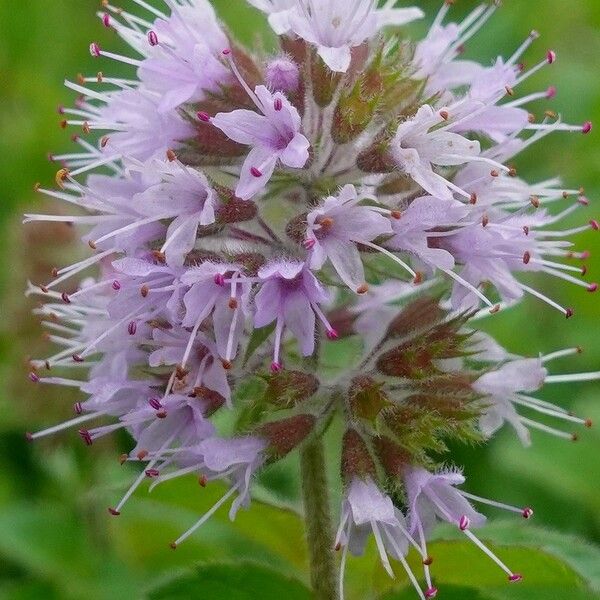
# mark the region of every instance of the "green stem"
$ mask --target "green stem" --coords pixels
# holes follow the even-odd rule
[[[323,443],[321,437],[309,443],[301,452],[301,465],[302,487],[305,515],[305,522],[310,563],[311,581],[315,600],[335,600],[339,597],[338,593],[336,573],[336,564],[333,543],[333,533],[325,464]]]

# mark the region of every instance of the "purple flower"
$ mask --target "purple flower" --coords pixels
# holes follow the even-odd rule
[[[477,132],[485,134],[495,141],[500,142],[526,128],[529,123],[529,112],[516,105],[496,105],[499,100],[505,98],[508,89],[513,93],[513,88],[517,85],[518,67],[514,64],[505,64],[502,59],[498,58],[494,66],[482,70],[473,77],[466,101],[457,111],[457,115],[462,117],[458,125],[452,128],[454,132],[463,134],[469,132]]]
[[[130,320],[134,318],[140,320],[149,320],[159,315],[163,315],[176,318],[180,311],[180,293],[183,286],[178,280],[179,271],[167,266],[139,258],[126,257],[112,261],[112,267],[120,286],[118,292],[110,302],[107,308],[111,317],[115,319]]]
[[[93,226],[83,239],[92,247],[104,250],[127,251],[131,254],[157,240],[164,240],[158,252],[164,255],[168,264],[174,267],[182,267],[186,254],[194,248],[198,227],[214,223],[218,198],[201,171],[185,166],[176,160],[170,161],[152,159],[144,163],[128,159],[122,176],[118,179],[100,175],[91,175],[85,188],[70,183],[66,187],[69,191],[80,192],[80,197],[63,195],[63,199],[97,213],[83,218],[79,216],[63,216],[61,220]],[[26,221],[51,220],[60,219],[49,215],[26,215]],[[171,221],[166,229],[163,221]]]
[[[569,318],[573,314],[571,309],[563,307],[543,294],[518,280],[514,273],[525,271],[531,272],[540,271],[595,292],[598,286],[572,276],[569,272],[574,271],[581,275],[581,269],[555,261],[555,257],[573,256],[570,243],[560,239],[565,234],[571,234],[597,227],[595,220],[588,225],[564,231],[548,230],[547,227],[572,212],[571,208],[556,216],[551,216],[541,208],[530,216],[516,212],[484,214],[481,222],[459,228],[454,235],[439,238],[439,245],[450,252],[458,263],[464,265],[460,273],[462,279],[472,285],[471,289],[459,283],[453,288],[452,301],[454,307],[468,308],[478,304],[473,290],[484,281],[492,282],[504,301],[511,302],[521,298],[525,292],[533,295],[557,309]]]
[[[213,435],[215,430],[213,424],[204,417],[205,407],[202,402],[197,399],[182,395],[172,394],[159,400],[160,407],[158,412],[151,402],[137,411],[129,413],[125,421],[134,431],[134,436],[137,442],[136,448],[130,453],[134,456],[142,450],[157,452],[164,448],[177,445],[186,446]],[[144,420],[140,423],[135,423],[138,417]]]
[[[228,39],[219,25],[212,5],[207,0],[193,0],[188,4],[175,6],[171,16],[157,19],[145,36],[149,39],[136,40],[137,44],[145,44],[145,51],[147,55],[138,68],[138,76],[142,83],[150,89],[161,94],[161,100],[158,106],[160,112],[168,112],[187,102],[197,102],[206,98],[207,93],[218,93],[221,86],[232,78],[228,68],[219,60],[222,50],[228,46]],[[132,37],[137,38],[135,29],[123,29],[122,25],[116,29],[127,40]]]
[[[159,112],[158,107],[161,100],[161,96],[145,89],[117,89],[107,92],[97,92],[79,84],[68,83],[69,87],[82,95],[85,99],[79,102],[76,110],[64,109],[65,113],[72,112],[84,119],[68,119],[67,124],[83,126],[87,130],[107,131],[97,149],[82,140],[78,140],[85,151],[68,159],[67,164],[77,166],[70,174],[74,176],[105,164],[110,164],[124,157],[128,157],[143,161],[153,157],[162,157],[169,149],[178,148],[184,141],[194,137],[194,129],[190,123],[175,111]]]
[[[415,54],[415,64],[417,68],[415,78],[422,79],[427,78],[427,90],[431,93],[455,89],[470,83],[476,74],[482,70],[482,66],[475,61],[450,59],[456,55],[452,50],[458,39],[460,31],[456,24],[449,24],[444,26],[434,26],[429,32],[426,38],[417,44]]]
[[[460,472],[448,470],[432,473],[420,468],[413,468],[406,471],[404,478],[408,499],[410,531],[419,540],[424,555],[427,555],[426,546],[426,537],[430,534],[438,519],[456,525],[469,539],[504,571],[511,582],[518,581],[522,578],[510,569],[470,531],[470,527],[479,527],[485,524],[487,518],[473,508],[469,499],[484,503],[513,512],[520,513],[524,518],[528,518],[534,513],[529,509],[522,509],[492,501],[458,490],[456,486],[462,485],[466,480]],[[424,561],[424,568],[428,589],[425,597],[433,597],[437,591],[432,584],[429,569],[429,561]]]
[[[325,326],[330,338],[335,338],[336,334],[320,308],[320,304],[327,302],[330,296],[303,262],[291,260],[278,260],[261,267],[258,273],[259,279],[263,282],[255,298],[256,311],[254,317],[254,326],[260,328],[275,322],[275,336],[272,368],[275,372],[281,368],[281,345],[284,329],[289,329],[297,340],[303,356],[309,356],[313,353],[315,345],[315,313]]]
[[[175,267],[182,267],[185,257],[195,246],[198,227],[215,223],[215,210],[218,204],[217,196],[204,175],[197,170],[185,166],[178,161],[166,162],[155,160],[154,164],[142,166],[143,170],[151,168],[156,177],[160,177],[159,181],[133,197],[132,206],[138,213],[145,216],[144,224],[153,218],[157,220],[172,219],[167,230],[164,242],[159,251],[164,254],[168,265]]]
[[[224,496],[191,527],[174,542],[170,546],[175,548],[191,535],[203,524],[230,498],[237,492],[237,496],[231,506],[229,513],[230,519],[234,519],[238,510],[242,507],[248,507],[250,500],[250,486],[252,477],[255,472],[264,462],[265,458],[263,453],[267,446],[267,442],[259,437],[248,436],[228,439],[215,437],[209,438],[201,442],[194,450],[192,454],[198,457],[198,463],[192,467],[201,471],[207,479],[229,479],[231,483],[230,487]]]
[[[242,274],[239,266],[234,264],[205,262],[188,270],[181,278],[182,282],[190,287],[183,298],[186,311],[182,323],[184,327],[198,327],[208,316],[212,315],[215,340],[220,356],[227,361],[231,361],[236,355],[248,312],[250,285]]]
[[[506,362],[494,370],[485,373],[472,384],[473,389],[484,397],[481,401],[483,408],[479,421],[480,430],[487,437],[491,437],[506,421],[513,427],[524,446],[531,445],[530,429],[536,429],[563,439],[574,440],[577,435],[551,427],[543,422],[518,414],[517,408],[527,408],[529,413],[535,413],[553,417],[572,424],[591,426],[591,420],[581,418],[554,404],[533,397],[528,394],[539,390],[546,383],[560,383],[581,380],[588,380],[593,374],[566,375],[549,376],[544,364],[549,360],[578,352],[578,349],[568,349],[538,358],[521,358]]]
[[[438,520],[446,521],[458,526],[465,515],[469,519],[470,526],[482,526],[486,521],[486,517],[475,511],[470,504],[456,487],[465,483],[465,478],[457,471],[443,471],[433,474],[423,469],[411,469],[405,475],[405,482],[408,499],[410,531],[413,535],[430,534]]]
[[[468,139],[460,135],[441,128],[430,130],[443,122],[443,118],[428,105],[422,105],[413,118],[404,122],[399,125],[391,146],[391,153],[398,168],[409,176],[426,191],[433,196],[446,200],[452,200],[454,191],[468,197],[468,195],[433,169],[433,166],[457,166],[469,162],[480,154],[479,142]]]
[[[486,10],[483,4],[472,11],[463,24],[459,25],[455,23],[442,24],[450,8],[449,3],[444,3],[426,37],[416,45],[414,61],[418,68],[415,77],[419,79],[427,79],[427,93],[433,94],[448,90],[453,90],[462,86],[470,84],[474,77],[484,69],[478,62],[457,59],[460,55],[460,48],[466,39],[476,33],[494,11],[495,5]]]
[[[281,92],[272,93],[263,85],[256,87],[252,96],[261,114],[247,110],[237,110],[227,113],[219,113],[210,120],[213,125],[220,129],[231,139],[241,144],[253,146],[244,162],[236,190],[237,197],[247,200],[251,198],[263,189],[270,179],[276,166],[280,162],[286,166],[297,169],[302,168],[308,160],[309,142],[301,132],[301,120],[297,110]]]
[[[430,247],[429,238],[435,239],[435,234],[431,230],[438,228],[446,229],[455,227],[469,212],[468,207],[457,201],[440,199],[429,196],[414,199],[406,210],[402,211],[400,218],[392,221],[394,236],[386,242],[387,246],[396,250],[401,250],[415,256],[432,269],[438,268],[444,271],[454,268],[454,258],[448,251],[440,248]]]
[[[393,504],[389,496],[385,495],[369,476],[364,479],[354,477],[346,489],[342,505],[342,510],[336,540],[336,548],[344,546],[340,570],[340,596],[344,597],[343,588],[345,563],[348,549],[356,556],[363,554],[369,535],[373,534],[382,565],[390,576],[395,577],[389,561],[388,554],[401,563],[420,597],[424,596],[412,571],[405,559],[410,543],[421,551],[408,532],[404,516]]]
[[[41,188],[38,191],[50,197],[57,197],[71,205],[82,208],[91,213],[84,216],[67,214],[57,215],[29,214],[25,215],[25,222],[40,221],[58,222],[62,221],[90,228],[81,238],[85,243],[102,251],[123,251],[133,254],[140,248],[162,238],[166,229],[159,219],[147,219],[132,206],[132,199],[138,193],[142,192],[159,180],[151,170],[135,171],[124,170],[115,176],[96,174],[89,175],[85,186],[73,181],[65,182],[63,191],[59,192]]]
[[[320,270],[328,259],[343,282],[354,290],[365,286],[365,281],[363,265],[356,243],[369,242],[380,236],[392,233],[390,219],[376,212],[371,207],[358,205],[361,199],[353,185],[345,185],[337,196],[326,197],[319,207],[308,213],[305,246],[310,249],[310,268]]]
[[[104,414],[118,417],[140,405],[152,395],[151,380],[141,380],[131,379],[129,375],[129,368],[131,363],[141,359],[141,351],[132,349],[120,352],[114,355],[108,355],[107,360],[103,361],[91,368],[88,381],[82,382],[81,389],[84,393],[89,394],[89,398],[80,405],[81,410],[88,412],[96,412],[100,411]]]
[[[176,365],[179,369],[178,386],[185,387],[192,390],[202,386],[215,392],[229,403],[231,398],[230,386],[227,377],[227,372],[219,358],[215,343],[208,338],[193,331],[192,335],[185,329],[178,327],[173,327],[167,330],[155,329],[153,333],[153,340],[159,347],[148,356],[148,363],[150,367],[158,367],[166,365]]]
[[[316,46],[319,55],[332,72],[346,72],[350,65],[352,48],[358,46],[376,34],[378,30],[387,25],[394,26],[404,25],[423,16],[423,12],[419,8],[393,9],[394,2],[389,2],[381,10],[370,0],[357,0],[349,10],[347,3],[341,0],[331,0],[327,2],[310,2],[306,0],[296,0],[293,7],[279,16],[276,25],[280,31],[287,25],[290,30],[304,40]]]

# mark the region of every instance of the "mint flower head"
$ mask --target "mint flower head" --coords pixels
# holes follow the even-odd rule
[[[75,387],[83,393],[71,420],[27,436],[31,441],[73,427],[86,445],[121,428],[132,436],[131,448],[121,459],[139,466],[140,474],[108,511],[117,517],[147,478],[153,487],[176,477],[194,475],[204,487],[220,480],[226,490],[219,502],[170,545],[176,549],[222,505],[229,504],[231,519],[250,503],[254,478],[293,451],[301,455],[309,545],[316,598],[343,598],[347,553],[361,554],[372,535],[384,569],[393,577],[397,561],[421,599],[436,596],[435,568],[426,546],[440,520],[455,526],[516,583],[520,578],[470,530],[486,525],[474,502],[530,518],[534,511],[473,495],[446,442],[485,442],[507,422],[527,446],[532,428],[570,440],[579,434],[547,424],[549,418],[580,428],[592,423],[533,395],[545,384],[599,379],[600,373],[549,375],[548,363],[578,349],[529,358],[513,355],[476,329],[478,323],[530,295],[570,318],[575,310],[546,295],[544,278],[533,288],[525,276],[534,271],[594,293],[598,285],[584,280],[586,251],[574,246],[574,235],[599,226],[595,219],[580,217],[581,226],[564,229],[561,220],[588,207],[583,189],[564,187],[555,174],[534,183],[512,166],[513,158],[550,134],[591,133],[592,124],[569,125],[551,110],[536,116],[556,92],[546,79],[557,54],[533,49],[539,34],[532,32],[520,47],[488,64],[462,59],[462,48],[496,12],[499,2],[480,4],[461,23],[450,22],[452,2],[445,2],[422,40],[411,41],[404,26],[425,16],[420,8],[366,0],[247,0],[264,13],[279,42],[272,54],[239,45],[206,0],[168,0],[161,9],[140,0],[133,14],[104,1],[100,20],[131,48],[123,55],[90,43],[103,72],[66,84],[78,95],[73,108],[61,108],[65,126],[76,127],[76,151],[50,157],[60,165],[54,186],[35,188],[70,207],[56,215],[27,214],[25,221],[64,222],[78,229],[87,254],[77,262],[55,269],[46,281],[30,282],[26,293],[42,301],[35,310],[55,347],[49,357],[31,360],[31,383]],[[308,457],[320,456],[322,440],[340,431],[342,496],[337,536],[333,533],[327,505],[312,511],[312,497],[326,498],[326,482]],[[363,349],[337,368],[329,364],[337,349],[352,341],[361,340]],[[131,69],[127,78],[108,76],[113,60]],[[519,84],[535,76],[541,91],[523,95]],[[405,559],[412,551],[424,565],[422,577]],[[218,421],[224,413],[237,425],[225,436]],[[331,569],[333,549],[341,551],[339,576]],[[520,61],[525,53],[540,60],[527,70]]]

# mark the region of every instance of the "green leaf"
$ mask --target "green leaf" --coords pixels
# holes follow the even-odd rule
[[[254,353],[269,337],[275,329],[275,321],[265,327],[254,329],[251,335],[247,349],[244,357],[243,364],[245,365]]]
[[[190,477],[168,482],[159,486],[150,494],[142,490],[129,502],[119,517],[109,521],[111,539],[115,541],[120,556],[126,556],[137,569],[144,569],[156,576],[192,564],[197,560],[230,562],[252,558],[295,577],[305,576],[306,552],[303,524],[298,515],[292,511],[272,506],[253,500],[248,509],[239,511],[234,522],[229,519],[227,506],[220,509],[195,534],[191,536],[174,551],[168,545],[199,519],[227,490],[222,484],[210,483],[204,488],[198,485],[196,478]]]
[[[362,355],[363,340],[358,336],[354,335],[347,338],[341,339],[334,342],[324,342],[321,349],[320,366],[319,372],[323,374],[326,379],[334,379],[342,373],[358,362]]]
[[[542,551],[559,559],[586,581],[591,589],[600,592],[600,548],[585,541],[578,537],[561,532],[534,526],[520,522],[492,522],[485,526],[485,538],[497,544],[510,544],[522,546],[529,546],[537,550]]]
[[[428,546],[429,554],[435,559],[431,569],[436,584],[444,598],[454,598],[480,600],[516,600],[525,598],[539,600],[599,598],[598,578],[600,574],[600,550],[573,537],[523,524],[492,523],[484,528],[479,535],[492,550],[511,568],[523,575],[525,579],[517,584],[509,584],[504,573],[483,553],[454,528],[440,528],[438,537],[446,538],[431,542]],[[349,560],[346,577],[347,600],[367,600],[365,599],[391,600],[415,597],[401,565],[394,563],[396,579],[390,579],[380,565],[374,545],[370,543],[367,556]],[[416,553],[411,552],[408,559],[414,573],[423,585],[422,565]]]
[[[570,600],[586,600],[594,597],[584,590],[562,590],[555,588],[508,586],[502,591],[491,590],[460,586],[449,585],[440,590],[439,596],[445,600],[554,600],[566,598]],[[413,588],[406,588],[399,591],[395,590],[381,596],[376,600],[415,600],[417,596]]]
[[[239,382],[235,390],[233,399],[234,405],[240,408],[239,414],[236,419],[235,428],[235,432],[243,432],[247,431],[260,421],[267,407],[265,396],[267,384],[262,378],[251,376]]]
[[[495,448],[495,458],[503,476],[517,479],[524,482],[535,482],[547,494],[552,496],[553,506],[539,506],[538,514],[570,527],[576,522],[581,527],[593,524],[597,530],[600,525],[600,495],[598,491],[598,477],[594,476],[593,457],[597,454],[600,443],[600,432],[597,427],[590,430],[582,428],[573,428],[579,435],[579,441],[575,444],[566,443],[562,440],[536,432],[532,435],[533,442],[532,449],[528,451],[525,459],[525,452],[514,439],[504,436],[499,439]],[[597,400],[597,393],[590,390],[589,394],[582,395],[579,401],[568,407],[576,414],[591,419],[597,423],[600,418],[600,408]],[[564,386],[554,386],[550,391],[556,395],[551,397],[547,393],[545,397],[561,405],[565,405],[564,399],[573,393],[574,387]],[[556,426],[556,422],[548,421],[548,424]],[[562,427],[568,431],[570,427]],[[576,370],[586,370],[580,367]]]
[[[87,598],[91,600],[107,600],[117,598],[134,597],[141,579],[135,574],[127,571],[121,563],[107,553],[103,554],[101,541],[91,539],[84,534],[81,521],[85,517],[60,506],[46,504],[42,506],[25,505],[0,512],[0,560],[13,564],[40,579],[53,585],[60,593],[61,598]]]
[[[53,589],[50,585],[35,581],[26,581],[16,580],[6,584],[3,583],[0,592],[0,600],[39,600],[39,598],[44,598],[44,600],[60,600],[59,592]]]
[[[265,566],[251,563],[237,563],[235,564],[206,564],[198,566],[192,573],[182,575],[163,585],[149,594],[150,600],[188,600],[192,598],[201,598],[205,600],[279,600],[283,597],[287,600],[310,600],[311,596],[310,590],[300,582]]]
[[[440,592],[440,596],[445,600],[491,600],[494,597],[483,591],[472,588],[460,586],[448,585],[443,588]],[[406,588],[402,590],[395,590],[387,593],[380,596],[377,600],[415,600],[417,597],[414,588]]]

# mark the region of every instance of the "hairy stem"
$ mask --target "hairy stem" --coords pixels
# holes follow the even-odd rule
[[[325,468],[324,451],[322,438],[313,441],[305,447],[301,453],[301,464],[302,486],[305,515],[305,522],[310,563],[311,581],[315,600],[335,600],[339,598],[337,585],[336,566],[333,544],[333,535],[327,482]]]

